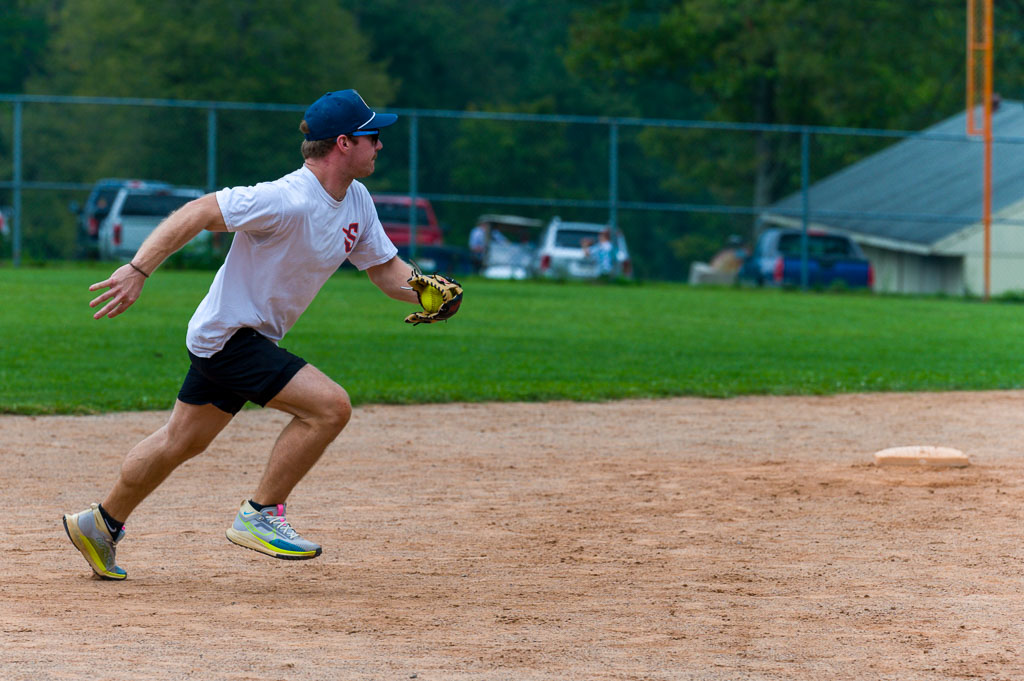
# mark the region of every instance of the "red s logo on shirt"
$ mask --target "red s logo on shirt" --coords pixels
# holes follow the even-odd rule
[[[351,224],[346,228],[342,230],[345,237],[345,248],[346,252],[350,252],[354,246],[358,233],[359,227],[359,223],[355,222]]]

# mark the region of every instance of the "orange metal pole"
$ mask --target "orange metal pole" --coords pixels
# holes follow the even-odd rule
[[[991,216],[992,194],[992,112],[993,76],[993,0],[985,0],[985,27],[984,92],[984,184],[983,199],[984,245],[984,272],[985,300],[989,300],[991,285]]]
[[[968,135],[982,135],[984,145],[982,218],[984,233],[983,239],[984,299],[988,301],[991,291],[991,238],[992,170],[992,122],[994,23],[993,0],[980,0],[982,16],[978,16],[979,5],[976,0],[967,0],[967,36],[966,73],[967,91],[966,126]],[[978,64],[976,59],[978,51],[982,53],[981,72],[982,123],[978,128],[975,113],[978,84]]]

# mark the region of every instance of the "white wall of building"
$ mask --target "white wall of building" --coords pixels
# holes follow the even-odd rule
[[[1011,291],[1024,291],[1024,225],[994,223],[991,228],[990,293],[995,296]],[[979,223],[937,244],[936,251],[962,257],[966,294],[983,296],[985,276],[984,227]]]
[[[875,279],[874,290],[878,292],[913,294],[931,294],[942,293],[959,296],[964,294],[963,267],[963,258],[959,256],[944,256],[924,255],[899,251],[863,244],[862,249],[874,267]]]

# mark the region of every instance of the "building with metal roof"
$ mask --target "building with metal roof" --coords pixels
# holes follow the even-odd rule
[[[906,293],[944,293],[954,295],[981,295],[984,291],[984,227],[982,221],[984,145],[981,139],[966,136],[966,113],[961,113],[868,157],[810,186],[808,193],[808,228],[849,234],[862,247],[875,269],[875,291]],[[993,113],[992,211],[990,277],[992,295],[1024,288],[1024,102],[1002,101]],[[803,196],[800,191],[770,206],[760,215],[762,222],[798,228],[803,225]]]

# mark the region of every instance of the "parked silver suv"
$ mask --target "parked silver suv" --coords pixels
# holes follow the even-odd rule
[[[160,188],[144,187],[124,187],[119,190],[112,202],[110,210],[99,226],[97,238],[100,257],[106,259],[130,259],[148,236],[164,218],[188,202],[203,195],[200,189],[167,187]],[[184,249],[195,249],[209,246],[210,232],[203,231],[190,242]]]
[[[625,239],[621,231],[611,229],[605,224],[562,221],[558,216],[551,220],[540,239],[533,266],[535,276],[563,279],[595,279],[601,277],[632,277],[632,265]],[[607,239],[609,246],[601,246],[602,239]]]
[[[69,204],[70,211],[78,217],[77,257],[93,259],[99,257],[98,242],[98,231],[103,219],[108,215],[119,190],[123,187],[161,189],[171,188],[170,184],[162,181],[116,178],[105,178],[96,182],[89,194],[84,206],[80,206],[76,200]]]

